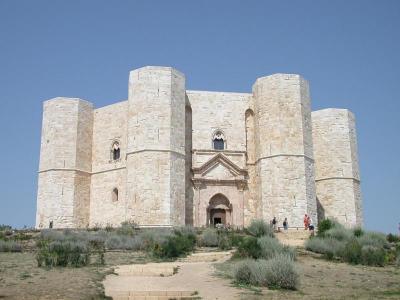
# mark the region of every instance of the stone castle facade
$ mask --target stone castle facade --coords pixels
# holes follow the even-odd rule
[[[362,207],[354,115],[346,109],[325,109],[311,112],[308,82],[298,75],[279,74],[258,78],[253,85],[252,93],[234,93],[185,90],[185,75],[174,69],[167,67],[145,67],[130,72],[128,100],[97,109],[89,102],[80,99],[59,97],[44,102],[40,162],[39,166],[36,227],[41,228],[51,227],[58,228],[117,225],[124,221],[133,221],[142,226],[170,226],[181,225],[206,226],[220,223],[240,227],[247,226],[252,219],[259,218],[269,221],[275,216],[280,224],[286,217],[291,227],[302,227],[304,214],[310,215],[315,223],[323,217],[332,217],[350,226],[362,224]]]

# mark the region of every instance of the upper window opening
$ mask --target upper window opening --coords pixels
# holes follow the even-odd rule
[[[216,131],[213,137],[213,148],[216,150],[224,150],[225,148],[225,141],[223,133],[220,131]]]
[[[112,158],[115,162],[115,160],[119,160],[120,158],[120,145],[118,141],[114,142],[113,144],[111,152],[112,150]]]

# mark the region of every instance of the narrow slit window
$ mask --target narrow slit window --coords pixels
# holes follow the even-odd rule
[[[113,146],[112,147],[112,160],[114,160],[115,161],[120,159],[120,147],[119,142],[114,142]]]
[[[118,200],[119,192],[118,194],[118,189],[116,188],[114,188],[112,192],[112,200],[113,202],[117,202]]]

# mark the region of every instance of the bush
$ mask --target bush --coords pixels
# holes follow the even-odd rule
[[[361,250],[362,248],[360,244],[357,239],[353,239],[346,243],[346,244],[343,250],[342,258],[347,262],[353,264],[357,264],[361,263]]]
[[[325,232],[329,230],[334,227],[334,222],[330,219],[325,219],[321,221],[320,221],[318,225],[318,236],[319,236],[323,237]]]
[[[281,254],[267,261],[266,269],[267,271],[267,281],[268,287],[273,288],[279,288],[295,290],[299,283],[299,275],[296,269],[293,261],[291,257],[285,254]]]
[[[247,257],[256,259],[260,257],[261,257],[261,249],[260,245],[259,245],[256,237],[250,236],[248,236],[243,239],[243,241],[239,244],[238,249],[235,255],[239,257]]]
[[[324,238],[317,237],[310,239],[307,241],[305,246],[307,250],[309,250],[317,253],[324,254],[328,259],[332,259],[335,257],[341,257],[342,254],[345,246],[345,242],[330,238]]]
[[[396,243],[400,242],[400,237],[391,233],[389,233],[386,238],[389,243]]]
[[[231,239],[229,237],[227,233],[221,232],[220,231],[218,238],[218,248],[222,250],[228,250],[232,248],[232,246]]]
[[[282,254],[285,254],[293,260],[295,259],[295,250],[290,247],[282,245],[277,239],[266,236],[265,236],[258,239],[257,242],[260,248],[260,258],[266,259],[270,259]]]
[[[169,259],[176,258],[180,256],[185,255],[192,251],[193,251],[196,241],[196,237],[195,233],[193,229],[186,228],[174,229],[172,236],[170,234],[165,241],[160,242],[156,242],[152,245],[151,250],[152,254],[156,257],[164,259]]]
[[[214,247],[218,246],[219,243],[218,238],[218,232],[213,228],[206,228],[199,237],[199,245],[202,246],[210,247]]]
[[[385,260],[385,252],[382,248],[378,248],[373,246],[370,246],[366,245],[368,246],[363,246],[361,249],[361,258],[362,264],[366,265],[377,266],[384,266]]]
[[[263,279],[262,273],[262,269],[261,265],[265,265],[265,261],[261,260],[246,259],[241,261],[240,261],[234,265],[233,272],[233,277],[235,282],[240,284],[249,285],[266,285],[266,283]]]
[[[334,227],[324,232],[324,237],[325,237],[338,240],[341,241],[346,241],[350,240],[353,236],[353,232],[351,230],[347,229],[342,226],[334,226]]]
[[[252,235],[256,237],[267,236],[274,237],[274,234],[272,226],[268,224],[263,220],[260,219],[256,220],[252,220],[252,221],[250,225],[247,229],[248,232]]]
[[[41,241],[39,244],[39,249],[37,253],[36,258],[39,267],[44,266],[53,267],[58,266],[62,266],[64,267],[69,266],[78,267],[87,265],[89,262],[90,253],[88,247],[84,242],[72,241]]]
[[[400,253],[398,256],[397,254],[396,262],[396,266],[400,267]]]
[[[299,282],[299,276],[292,259],[286,255],[279,255],[269,260],[256,260],[248,259],[238,262],[234,267],[233,273],[234,281],[240,284],[260,286],[267,286],[271,288],[296,289]]]
[[[112,250],[120,249],[123,250],[139,250],[142,248],[143,242],[141,236],[137,236],[131,237],[130,236],[114,234],[115,235],[110,235],[110,237],[106,240],[105,245],[106,248]]]
[[[10,240],[4,241],[6,240],[0,240],[0,252],[21,252],[22,250],[22,246],[18,243],[14,241]]]
[[[361,237],[364,233],[364,231],[359,227],[357,227],[353,229],[353,235],[356,237]]]
[[[376,232],[367,232],[362,235],[362,236],[358,238],[358,242],[359,242],[361,246],[373,246],[379,248],[389,248],[389,245],[384,234]]]

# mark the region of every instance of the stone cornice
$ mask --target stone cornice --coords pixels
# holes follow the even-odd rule
[[[264,156],[257,159],[256,162],[257,163],[261,160],[266,159],[278,157],[303,157],[313,162],[314,162],[314,160],[313,158],[303,154],[285,154],[281,153],[283,154],[276,154],[268,156]]]
[[[172,153],[177,154],[177,155],[185,157],[185,153],[181,153],[177,151],[166,149],[139,149],[141,150],[131,151],[126,153],[126,157],[128,157],[130,155],[139,153],[144,152],[155,152]]]
[[[51,171],[65,171],[78,172],[90,175],[92,175],[109,172],[124,169],[126,169],[126,167],[120,167],[116,168],[110,169],[93,172],[85,171],[80,169],[66,168],[51,168],[43,170],[39,170],[38,173],[43,173]]]
[[[323,177],[325,178],[321,178],[315,179],[315,182],[323,181],[328,180],[345,179],[348,180],[353,180],[359,183],[360,183],[360,179],[353,177]]]

